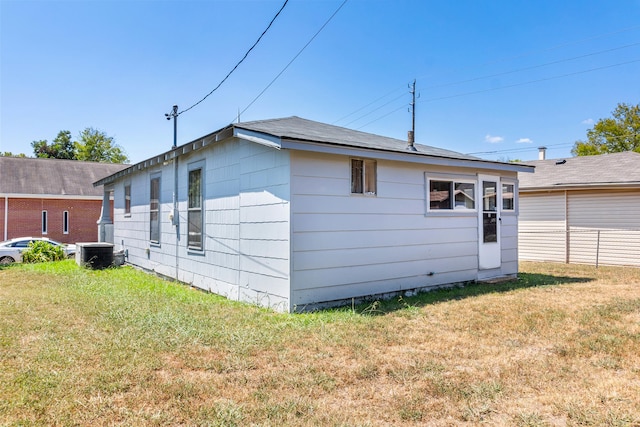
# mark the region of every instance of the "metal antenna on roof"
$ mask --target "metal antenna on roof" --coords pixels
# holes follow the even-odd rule
[[[407,87],[410,87],[410,92],[412,96],[412,101],[410,104],[409,112],[413,113],[412,114],[412,129],[408,133],[408,141],[407,150],[412,151],[417,151],[414,145],[415,139],[415,115],[416,93],[415,88],[416,84],[416,80],[414,79],[413,83]]]
[[[169,120],[174,119],[174,136],[172,149],[177,147],[177,118],[179,114],[178,113],[178,106],[174,105],[171,112],[165,114],[166,119]]]

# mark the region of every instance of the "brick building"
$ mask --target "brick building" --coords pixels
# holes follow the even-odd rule
[[[96,222],[100,218],[103,196],[102,189],[93,187],[93,182],[122,170],[128,165],[50,159],[0,157],[0,240],[29,236],[42,236],[66,243],[97,241],[98,228]]]

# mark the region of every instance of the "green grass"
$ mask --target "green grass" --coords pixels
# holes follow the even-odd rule
[[[93,270],[78,268],[72,261],[6,267],[0,268],[0,425],[355,425],[518,425],[522,426],[575,425],[640,426],[640,270],[526,263],[518,280],[495,284],[475,284],[362,305],[301,314],[282,314],[228,300],[128,268]]]

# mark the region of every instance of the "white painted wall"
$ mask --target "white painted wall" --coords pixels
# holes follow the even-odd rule
[[[378,192],[377,196],[350,195],[350,165],[348,157],[313,153],[295,152],[292,156],[292,309],[322,301],[330,301],[473,280],[478,279],[478,215],[476,211],[466,212],[426,213],[425,173],[474,176],[475,171],[440,167],[430,168],[420,165],[377,160]],[[500,271],[504,274],[517,274],[517,215],[510,215],[502,232],[507,237],[502,252],[504,264]]]
[[[502,267],[490,271],[478,272],[478,215],[476,211],[427,212],[425,174],[473,177],[480,171],[448,167],[435,167],[381,160],[377,162],[377,196],[351,195],[350,190],[350,160],[348,156],[282,150],[232,138],[179,157],[179,235],[169,219],[173,200],[174,163],[152,167],[119,179],[114,186],[115,243],[120,248],[129,250],[127,262],[232,299],[254,303],[283,311],[301,309],[310,304],[474,280],[517,273],[517,215],[505,215],[502,222]],[[202,164],[204,169],[205,228],[204,251],[195,251],[187,249],[187,178],[190,165]],[[149,180],[154,173],[161,176],[161,241],[158,246],[149,243]],[[131,216],[124,216],[124,186],[131,182]],[[515,173],[504,173],[508,177],[515,180]]]
[[[604,190],[599,189],[587,191],[577,190],[520,194],[519,252],[521,260],[564,262],[587,264],[618,265],[629,265],[640,266],[640,190]]]
[[[260,304],[282,311],[288,310],[289,302],[289,157],[288,152],[233,139],[212,145],[179,158],[179,184],[178,188],[179,236],[168,218],[173,206],[174,163],[158,166],[123,178],[115,183],[114,197],[115,244],[129,252],[127,262],[232,299]],[[189,166],[193,164],[202,164],[204,168],[204,180],[205,231],[203,252],[187,249],[187,179]],[[149,243],[149,181],[156,172],[161,174],[161,240],[159,246]],[[131,182],[131,216],[124,216],[124,184]]]
[[[589,264],[618,265],[631,265],[640,266],[640,189],[631,191],[581,192],[569,192],[568,205],[568,220],[571,233],[569,262]]]
[[[545,193],[534,194],[521,193],[519,200],[520,205],[519,212],[518,250],[520,260],[565,262],[566,241],[565,202],[565,192]]]

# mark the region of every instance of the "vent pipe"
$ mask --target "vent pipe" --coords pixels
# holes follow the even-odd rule
[[[414,131],[410,131],[412,130],[408,131],[408,136],[407,138],[408,144],[406,148],[409,151],[417,151],[417,150],[414,145]]]
[[[539,146],[541,147],[538,147],[539,153],[539,160],[545,160],[546,158],[546,151],[547,147],[543,146]]]

